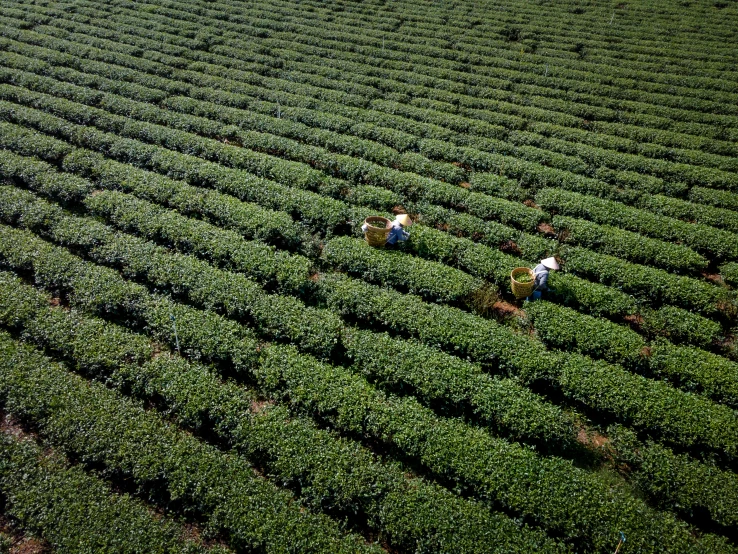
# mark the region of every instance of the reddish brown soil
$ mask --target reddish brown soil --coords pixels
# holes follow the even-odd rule
[[[395,215],[405,214],[407,213],[404,207],[400,205],[397,205],[392,208],[391,212]]]
[[[56,297],[53,297],[49,299],[49,304],[53,307],[59,307],[61,303],[61,302],[60,298]]]
[[[601,451],[603,447],[610,443],[610,440],[605,436],[593,430],[588,430],[584,428],[580,428],[577,434],[577,441],[590,449],[594,450]]]
[[[458,185],[463,188],[468,189],[470,188],[470,183],[466,182],[462,182]]]
[[[721,274],[713,273],[702,272],[702,276],[706,279],[710,281],[714,282],[718,284],[722,284],[723,282],[722,277],[719,275]]]
[[[623,317],[623,320],[632,328],[638,331],[640,330],[644,320],[642,316],[638,314],[632,314]]]
[[[556,232],[553,226],[547,223],[541,223],[537,226],[537,230],[542,233],[547,237],[551,237],[556,235]]]
[[[274,402],[267,400],[262,400],[258,401],[254,400],[256,401],[252,401],[250,406],[251,412],[257,414],[264,410],[266,407],[274,404]]]
[[[50,546],[40,539],[25,536],[20,532],[12,527],[10,523],[7,519],[0,515],[0,531],[10,536],[12,541],[8,554],[46,554],[52,552]]]
[[[508,253],[516,254],[520,254],[521,252],[517,243],[511,240],[503,242],[499,247],[501,251]]]
[[[521,316],[525,313],[521,309],[513,304],[501,300],[494,303],[493,309],[498,315],[502,317],[517,316]]]
[[[0,413],[0,431],[1,433],[10,435],[16,438],[26,435],[24,431],[17,422],[8,415]]]
[[[523,202],[523,204],[529,207],[537,209],[541,209],[540,208],[533,200],[528,199]]]

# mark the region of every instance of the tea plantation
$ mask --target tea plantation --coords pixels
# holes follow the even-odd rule
[[[0,547],[11,552],[30,543],[41,552],[118,553],[613,553],[738,554],[738,3],[720,0],[365,0],[3,0],[0,6]],[[540,301],[520,301],[511,294],[510,272],[553,255],[561,264]],[[410,215],[409,239],[392,247],[371,248],[360,229],[367,216]]]

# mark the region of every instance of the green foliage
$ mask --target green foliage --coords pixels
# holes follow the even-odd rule
[[[720,268],[721,275],[724,281],[730,285],[734,287],[738,287],[738,263],[733,262],[722,265]]]
[[[612,256],[597,253],[576,247],[571,247],[562,252],[561,256],[566,262],[566,270],[572,274],[598,281],[609,286],[616,287],[639,298],[650,301],[657,306],[664,303],[695,311],[707,316],[722,314],[731,319],[735,314],[735,297],[730,291],[706,282],[684,276],[680,276],[658,269],[631,263]]]
[[[636,263],[655,266],[679,273],[697,272],[706,268],[708,261],[702,256],[684,246],[647,238],[638,234],[607,225],[599,225],[585,220],[562,216],[555,216],[552,221],[561,242],[576,245]]]
[[[738,258],[738,240],[735,234],[702,224],[692,224],[661,215],[653,214],[650,210],[634,208],[612,201],[563,190],[550,188],[539,191],[536,195],[536,202],[544,209],[557,214],[584,218],[599,224],[610,225],[660,239],[685,244],[697,251],[718,259],[731,260]]]
[[[685,343],[709,349],[723,334],[721,326],[716,322],[689,311],[672,306],[664,306],[657,310],[641,311],[643,320],[641,327],[646,333],[652,336],[662,336],[677,344]]]
[[[78,466],[70,466],[58,453],[42,448],[31,440],[14,438],[4,434],[0,438],[0,480],[6,504],[4,513],[18,518],[26,529],[41,536],[54,548],[67,552],[112,551],[130,553],[149,551],[179,553],[228,552],[223,548],[204,548],[184,539],[184,529],[169,520],[156,516],[139,501],[127,495],[114,494],[106,483],[87,473]]]
[[[343,343],[356,371],[366,376],[369,381],[398,394],[409,393],[444,412],[453,414],[463,407],[473,411],[474,415],[491,427],[499,426],[512,436],[534,440],[542,444],[551,441],[565,447],[571,444],[574,435],[573,424],[561,410],[547,403],[511,379],[493,378],[482,372],[479,366],[441,352],[417,342],[393,339],[388,335],[353,329],[343,334]]]
[[[339,237],[328,241],[323,250],[323,256],[329,265],[337,269],[360,277],[369,282],[389,285],[437,302],[464,303],[469,301],[472,294],[482,286],[483,282],[461,271],[436,262],[423,260],[398,251],[390,251],[371,247],[364,241],[347,237]]]
[[[528,384],[543,380],[548,382],[570,400],[579,403],[596,412],[612,417],[684,447],[719,451],[733,457],[738,447],[735,436],[729,429],[738,426],[734,411],[699,397],[677,390],[666,384],[629,373],[622,368],[576,354],[547,352],[541,343],[493,322],[453,308],[423,303],[420,299],[355,281],[340,275],[325,277],[319,284],[319,292],[332,310],[366,325],[382,325],[386,330],[416,337],[428,345],[439,346],[453,353],[507,372]]]
[[[8,412],[19,418],[31,421],[44,437],[63,452],[81,457],[88,463],[102,464],[150,492],[155,485],[163,487],[163,494],[178,501],[185,509],[204,516],[208,533],[226,533],[233,548],[261,548],[274,552],[292,548],[329,552],[376,551],[354,536],[343,536],[327,518],[301,512],[288,495],[256,476],[245,462],[223,453],[166,424],[161,418],[98,384],[91,384],[65,371],[63,367],[30,348],[14,341],[5,334],[0,338],[1,355],[0,364],[0,395]]]
[[[192,257],[173,253],[163,248],[129,235],[114,232],[109,228],[91,219],[64,215],[58,207],[37,198],[27,192],[5,187],[0,190],[14,210],[1,214],[8,221],[18,220],[25,226],[47,234],[62,243],[86,249],[96,261],[122,268],[127,276],[146,279],[152,286],[167,289],[197,304],[237,318],[249,317],[254,320],[261,331],[275,338],[300,342],[304,348],[328,356],[338,341],[339,321],[332,314],[310,307],[291,297],[268,294],[254,282],[242,275],[220,270]]]
[[[675,510],[690,517],[698,515],[702,517],[706,511],[712,520],[727,527],[735,526],[738,521],[738,479],[735,474],[708,463],[701,463],[683,454],[678,454],[663,446],[652,441],[641,442],[634,433],[620,426],[611,426],[608,430],[608,436],[611,440],[611,446],[619,462],[628,464],[630,468],[629,477],[655,504],[667,509]]]
[[[244,171],[235,170],[185,154],[176,152],[109,133],[100,132],[93,128],[72,124],[60,118],[0,101],[0,112],[4,118],[68,140],[80,147],[101,151],[119,161],[136,165],[140,168],[155,170],[176,179],[187,181],[190,185],[210,187],[244,201],[256,203],[267,208],[283,211],[306,222],[332,229],[345,225],[351,213],[345,204],[309,191],[296,189],[257,177]]]
[[[604,543],[609,542],[609,533],[601,527],[605,506],[618,506],[612,517],[622,518],[622,502],[635,502],[632,523],[619,522],[628,530],[632,524],[643,529],[634,536],[644,536],[653,532],[662,524],[654,525],[654,517],[661,519],[666,527],[681,535],[666,516],[651,513],[645,518],[636,500],[621,499],[612,504],[604,500],[609,493],[602,489],[605,485],[575,470],[567,461],[539,459],[523,447],[512,457],[511,445],[452,420],[442,424],[435,416],[408,400],[398,402],[390,398],[380,401],[382,395],[370,394],[365,382],[307,356],[301,356],[291,348],[274,346],[262,352],[262,364],[258,367],[257,378],[267,390],[289,396],[292,403],[330,420],[339,427],[356,432],[370,432],[378,438],[390,439],[412,456],[418,456],[436,472],[452,476],[489,496],[501,486],[506,487],[494,494],[541,521],[547,526],[567,529],[567,533],[594,541],[600,540],[594,530],[599,528]],[[577,497],[606,502],[601,508],[577,510],[570,502],[571,495],[582,486],[575,484],[581,479],[595,490]],[[560,492],[555,495],[531,492],[531,487],[547,487],[555,482]],[[494,468],[507,476],[502,481],[479,472],[479,467]],[[671,427],[662,410],[657,410],[660,425]],[[40,245],[36,240],[30,253],[39,265],[38,253]],[[542,463],[550,473],[550,480],[540,481]],[[599,513],[583,527],[585,514]],[[716,428],[735,436],[725,426],[724,422]],[[657,541],[661,545],[673,531],[665,531],[666,535]],[[485,341],[484,346],[498,348],[498,343]],[[14,244],[19,244],[22,233],[16,233]],[[702,404],[697,411],[704,415],[706,406]],[[580,514],[572,520],[571,509]],[[8,255],[5,250],[1,255],[8,262]],[[501,447],[504,454],[501,459],[497,453]],[[701,440],[705,440],[704,430],[700,429]],[[711,423],[716,424],[717,418],[710,416]],[[64,258],[56,250],[56,258]],[[16,263],[24,263],[21,256]],[[612,367],[604,367],[609,374]],[[601,375],[597,383],[604,381]]]
[[[52,239],[61,249],[23,232],[0,226],[0,260],[72,307],[52,310],[15,280],[0,277],[2,325],[74,364],[75,369],[165,411],[169,420],[234,447],[303,503],[395,551],[559,551],[544,532],[576,551],[611,552],[619,529],[637,552],[730,552],[725,536],[735,525],[734,465],[736,453],[736,375],[732,355],[738,249],[738,95],[733,87],[731,5],[616,5],[608,26],[588,4],[512,5],[491,15],[481,4],[412,6],[408,3],[347,5],[321,3],[154,0],[143,6],[125,0],[54,3],[6,0],[0,15],[0,184],[29,188],[77,215],[3,185],[0,220]],[[509,290],[510,269],[555,254],[564,271],[552,273],[546,300],[527,309],[531,327],[504,325],[340,275],[314,276],[307,260],[432,300],[462,305],[485,290]],[[533,445],[555,455],[572,437],[569,419],[530,389],[604,424],[615,422],[607,449],[632,486],[530,451]],[[405,210],[419,223],[398,252],[370,251],[352,239],[365,216]],[[256,385],[258,394],[219,380],[211,370],[163,352],[152,361],[151,339]],[[193,492],[186,507],[176,495],[212,482],[187,478],[164,503],[206,523],[210,513]],[[128,483],[153,498],[169,484],[140,475]],[[89,310],[143,333],[138,336],[81,314]],[[90,461],[103,468],[118,451],[103,435],[110,451]],[[435,481],[407,476],[395,456]],[[20,378],[15,382],[29,406],[38,401]],[[521,448],[490,436],[489,431],[530,445]],[[83,211],[141,238],[114,231]],[[717,266],[728,288],[710,281]],[[552,219],[559,233],[554,241],[544,224]],[[349,438],[364,440],[382,459]],[[75,429],[83,436],[89,426],[80,419]]]
[[[650,347],[649,369],[657,376],[666,378],[678,384],[684,389],[697,391],[713,398],[717,401],[733,406],[738,406],[738,364],[723,357],[700,349],[688,346],[677,346],[662,340],[655,340]]]
[[[605,359],[613,363],[621,363],[626,366],[637,367],[643,364],[643,353],[646,343],[642,337],[630,329],[605,320],[581,314],[569,308],[562,307],[545,301],[526,303],[525,312],[537,338],[550,347],[565,351],[577,351],[592,357]]]
[[[19,304],[29,305],[23,331],[26,338],[74,362],[77,370],[127,391],[142,399],[155,402],[180,424],[192,429],[213,428],[219,437],[248,459],[268,469],[270,475],[295,492],[308,506],[348,518],[364,517],[393,543],[431,552],[452,544],[460,551],[478,552],[489,549],[490,534],[513,550],[524,552],[533,546],[556,552],[554,545],[535,532],[523,530],[503,516],[491,514],[478,504],[460,499],[439,486],[418,478],[407,478],[399,464],[381,462],[355,442],[339,439],[333,434],[271,402],[262,402],[256,393],[218,379],[211,369],[166,353],[153,357],[153,350],[147,338],[77,312],[52,309],[44,301],[44,296],[11,275],[0,273],[0,307],[17,300],[17,291],[24,295]],[[211,350],[204,340],[192,340],[207,358]],[[463,521],[450,526],[448,520],[464,514]],[[247,347],[242,344],[232,344],[231,350]],[[166,342],[173,344],[175,338],[169,337]]]

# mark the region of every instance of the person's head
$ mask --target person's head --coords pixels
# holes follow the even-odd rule
[[[407,227],[411,226],[413,222],[409,216],[409,215],[405,214],[401,214],[396,217],[396,221],[398,221],[402,226]]]
[[[554,257],[551,257],[541,260],[541,264],[545,266],[547,268],[551,270],[557,270],[559,269],[559,265]]]

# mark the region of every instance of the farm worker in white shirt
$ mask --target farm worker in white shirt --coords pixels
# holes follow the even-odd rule
[[[410,235],[404,228],[412,225],[412,221],[407,214],[402,214],[397,216],[395,220],[391,222],[390,232],[388,236],[386,244],[393,245],[399,242],[406,241]]]
[[[553,256],[542,260],[533,270],[535,281],[535,289],[530,298],[532,300],[536,300],[540,298],[543,291],[549,291],[547,283],[550,270],[559,270],[559,265]]]

